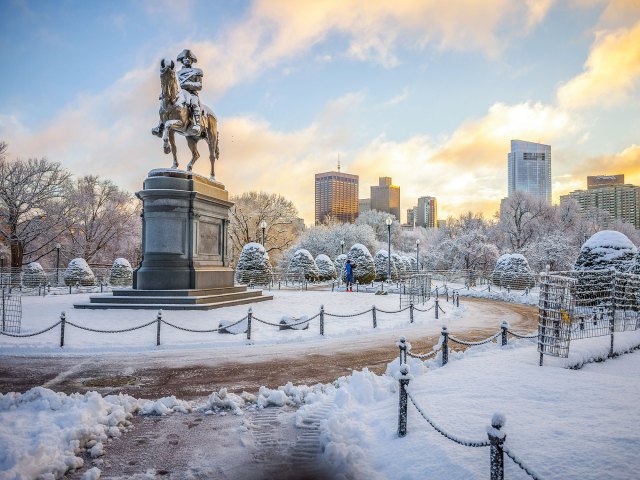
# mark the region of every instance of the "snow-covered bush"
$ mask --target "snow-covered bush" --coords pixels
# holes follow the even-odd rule
[[[133,270],[128,260],[124,258],[118,258],[114,260],[110,274],[109,281],[110,285],[115,286],[128,286],[132,284]]]
[[[392,253],[392,258],[393,262],[396,266],[397,272],[397,278],[401,278],[405,276],[410,270],[410,263],[407,257],[400,255],[396,253]]]
[[[524,289],[535,285],[535,280],[525,257],[520,254],[504,254],[498,260],[492,274],[492,282],[498,286],[520,289]]]
[[[388,260],[388,251],[380,249],[376,254],[374,260],[375,270],[376,274],[375,279],[377,281],[386,281],[388,278],[389,265]],[[391,261],[391,279],[397,279],[398,273],[396,265],[394,261]]]
[[[81,258],[75,258],[70,261],[63,275],[65,285],[72,286],[79,284],[82,286],[95,286],[95,277],[93,272],[85,260]]]
[[[405,257],[408,258],[410,269],[412,272],[416,272],[417,270],[417,261],[415,257]]]
[[[369,251],[364,245],[356,243],[356,244],[352,246],[346,258],[351,261],[351,263],[354,267],[354,281],[357,281],[361,284],[369,283],[375,279],[376,275],[374,260]]]
[[[637,253],[637,249],[627,236],[619,232],[610,230],[603,230],[591,236],[581,247],[580,253],[574,265],[574,270],[580,271],[591,270],[603,270],[613,268],[620,273],[630,269]]]
[[[298,249],[294,254],[289,264],[288,273],[295,276],[304,276],[305,280],[310,281],[317,281],[319,278],[319,270],[313,257],[308,250],[302,249]]]
[[[40,263],[36,262],[32,262],[27,265],[24,270],[22,280],[24,285],[28,287],[35,287],[40,285],[44,285],[47,283],[46,274],[43,268]]]
[[[337,277],[337,273],[334,264],[328,256],[324,254],[320,254],[316,257],[315,261],[319,271],[319,278],[321,281],[328,280],[332,280]]]
[[[634,260],[629,269],[628,272],[636,275],[640,275],[640,251],[635,255]]]
[[[236,267],[236,282],[244,284],[268,284],[271,279],[272,268],[269,260],[269,256],[262,244],[254,242],[250,242],[244,246],[238,260]]]
[[[345,254],[341,254],[336,257],[334,264],[336,271],[337,276],[342,278],[343,281],[347,280],[346,279],[345,265],[347,260],[347,255]]]

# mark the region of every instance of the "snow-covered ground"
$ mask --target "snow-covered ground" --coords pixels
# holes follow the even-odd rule
[[[399,309],[399,295],[374,295],[370,293],[315,291],[275,291],[274,300],[251,305],[253,313],[251,344],[255,346],[291,343],[327,341],[396,332],[407,334],[419,329],[437,333],[444,322],[452,332],[469,327],[480,328],[489,326],[498,330],[501,319],[462,301],[459,308],[441,299],[439,305],[446,313],[440,312],[440,320],[434,319],[434,309],[427,312],[414,311],[414,325],[409,323],[409,311],[392,314],[377,312],[377,329],[373,329],[372,313],[346,318],[330,317],[331,313],[342,315],[354,314],[370,309],[373,305],[383,310],[394,311]],[[60,326],[40,335],[24,338],[0,337],[0,355],[56,355],[137,351],[142,352],[209,349],[243,346],[247,344],[246,334],[192,333],[176,329],[165,324],[161,325],[161,346],[156,348],[156,323],[130,332],[103,334],[82,330],[68,324],[65,329],[65,347],[60,349]],[[57,322],[62,311],[66,311],[66,320],[85,327],[103,330],[117,330],[130,328],[152,322],[158,314],[152,310],[85,310],[73,309],[73,303],[88,301],[88,294],[40,297],[23,297],[22,333],[27,334],[39,331]],[[162,318],[168,322],[186,328],[201,330],[218,328],[221,321],[235,322],[246,316],[249,306],[236,306],[207,311],[162,311]],[[325,308],[324,339],[320,334],[319,318],[311,320],[308,330],[284,330],[262,323],[256,319],[278,324],[284,315],[295,317],[316,316],[322,304]],[[433,306],[433,301],[415,306],[423,310]]]

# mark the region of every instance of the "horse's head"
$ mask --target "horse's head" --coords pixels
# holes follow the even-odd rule
[[[172,61],[168,62],[164,59],[162,59],[160,65],[160,71],[161,75],[163,75],[168,71],[176,72],[175,71],[175,65],[173,59]]]
[[[173,60],[169,61],[162,59],[160,65],[160,73],[161,83],[162,97],[173,100],[177,95],[178,91],[177,80],[175,74],[175,64]]]

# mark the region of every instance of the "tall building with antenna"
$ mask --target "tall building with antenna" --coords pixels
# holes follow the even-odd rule
[[[358,201],[359,181],[358,175],[354,175],[341,172],[340,160],[338,156],[337,171],[333,171],[315,174],[315,224],[319,225],[324,223],[330,219],[345,223],[354,223],[358,215],[359,207]]]

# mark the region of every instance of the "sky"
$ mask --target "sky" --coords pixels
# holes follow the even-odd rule
[[[308,225],[314,221],[314,173],[335,170],[339,160],[343,171],[360,176],[360,198],[366,198],[380,176],[390,176],[401,189],[402,221],[421,195],[437,196],[440,218],[471,211],[491,216],[507,193],[507,156],[512,138],[551,144],[554,203],[561,194],[586,187],[586,175],[625,173],[626,182],[640,184],[640,0],[405,0],[241,1],[153,0],[108,2],[0,0],[0,59],[4,73],[0,78],[0,140],[7,141],[12,158],[44,157],[62,164],[76,175],[97,174],[132,192],[140,189],[149,169],[171,167],[171,158],[162,152],[162,141],[149,133],[158,120],[159,66],[161,59],[175,59],[182,49],[191,48],[205,74],[200,100],[213,109],[219,121],[220,157],[216,164],[216,176],[233,196],[252,190],[280,193],[293,202]],[[201,142],[196,172],[209,175],[206,143]],[[177,137],[178,157],[183,168],[190,158],[184,137]]]

